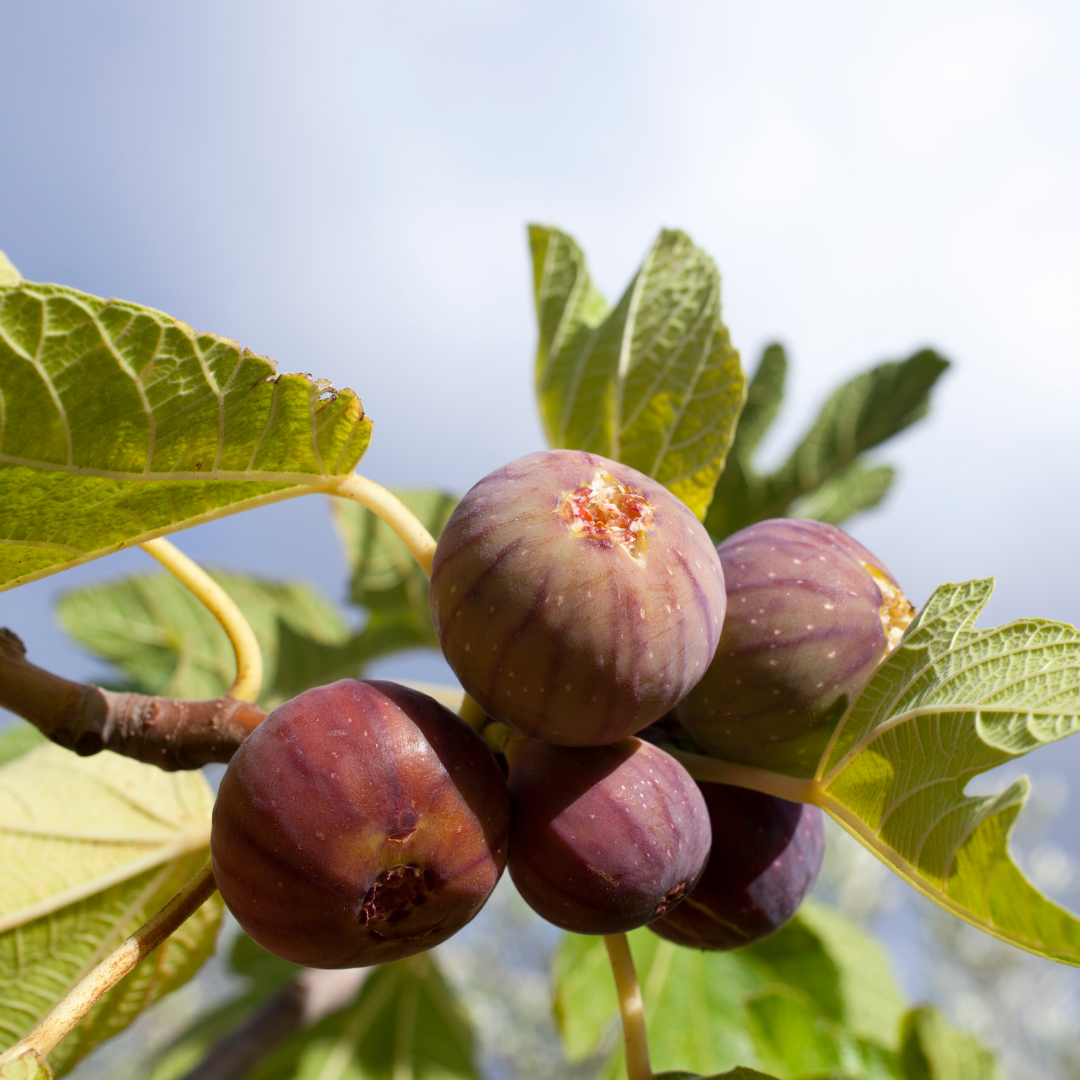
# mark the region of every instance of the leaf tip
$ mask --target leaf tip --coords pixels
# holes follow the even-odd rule
[[[22,280],[21,274],[7,256],[4,251],[0,250],[0,287],[16,287],[21,284]]]

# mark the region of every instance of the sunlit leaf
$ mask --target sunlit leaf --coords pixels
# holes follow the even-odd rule
[[[682,232],[663,230],[619,303],[610,311],[592,284],[579,248],[569,237],[555,229],[534,226],[530,229],[539,335],[536,384],[542,419],[550,445],[591,451],[628,464],[662,482],[700,516],[705,513],[731,443],[745,395],[745,379],[721,315],[719,275],[712,260]]]
[[[224,338],[198,332],[162,313],[130,303],[102,299],[59,286],[12,282],[10,272],[0,286],[0,400],[7,402],[0,431],[0,589],[9,588],[164,533],[308,491],[326,490],[332,478],[351,472],[368,445],[371,426],[355,393],[300,374],[277,374],[275,364]]]
[[[1034,618],[983,630],[974,627],[994,588],[990,579],[940,587],[837,727],[816,774],[816,799],[849,831],[925,895],[964,920],[1009,943],[1048,958],[1080,965],[1080,919],[1043,897],[1027,880],[1008,854],[1009,836],[1030,788],[1023,778],[995,796],[969,797],[964,791],[971,778],[1080,729],[1080,633],[1072,626]]]
[[[46,737],[34,726],[25,722],[17,721],[0,733],[0,766],[4,765],[34,748],[47,742]]]
[[[168,773],[107,752],[85,760],[49,744],[30,751],[0,768],[0,863],[6,871],[0,897],[0,1029],[0,1045],[7,1046],[24,1036],[81,977],[173,896],[207,860],[212,794],[198,772]],[[212,952],[222,908],[216,896],[150,957],[103,997],[50,1057],[59,1076],[103,1040],[117,1033],[148,1005],[190,978]]]

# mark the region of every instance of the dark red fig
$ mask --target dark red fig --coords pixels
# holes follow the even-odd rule
[[[822,863],[825,842],[823,816],[819,808],[724,784],[700,783],[712,826],[712,850],[700,881],[683,903],[650,926],[657,934],[680,945],[713,950],[727,950],[750,944],[774,932],[791,918],[815,882]]]
[[[709,815],[697,785],[679,762],[658,748],[632,737],[606,747],[568,748],[528,739],[513,739],[507,746],[513,814],[509,862],[511,875],[521,895],[540,916],[565,929],[586,934],[613,934],[645,925],[670,910],[697,882],[707,859],[710,841]]]
[[[705,529],[689,509],[661,485],[623,464],[580,451],[556,450],[528,455],[490,474],[469,491],[453,513],[437,544],[431,575],[430,611],[445,657],[466,690],[488,714],[522,734],[558,744],[578,746],[609,744],[648,725],[673,707],[704,673],[716,649],[726,605],[722,567]]]
[[[341,681],[304,692],[272,712],[236,752],[222,781],[213,816],[211,846],[214,874],[223,898],[245,931],[272,954],[302,965],[327,968],[373,965],[412,955],[442,942],[474,917],[496,884],[505,865],[509,827],[509,797],[502,774],[486,744],[468,725],[427,695],[389,682]]]
[[[720,642],[706,674],[675,710],[693,739],[710,755],[800,776],[811,776],[838,718],[859,694],[912,619],[915,612],[891,574],[876,557],[835,526],[813,521],[778,519],[758,523],[728,537],[718,547],[728,593],[728,608]]]

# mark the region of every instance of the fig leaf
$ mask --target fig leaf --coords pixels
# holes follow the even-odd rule
[[[1049,959],[1080,966],[1080,919],[1041,895],[1015,864],[1009,852],[1009,836],[1030,789],[1025,777],[994,796],[965,795],[965,787],[976,776],[1080,729],[1080,631],[1070,625],[1029,618],[983,630],[974,625],[994,591],[992,579],[940,586],[835,730],[815,775],[813,800],[916,889],[960,918],[1002,940]]]
[[[6,989],[0,1005],[0,1046],[9,1046],[27,1033],[83,975],[168,901],[207,860],[212,795],[200,772],[170,773],[109,753],[84,759],[50,744],[31,750],[0,768],[0,862],[5,866],[5,886],[0,901],[0,981]],[[94,1005],[90,1012],[50,1056],[50,1064],[59,1077],[98,1044],[118,1032],[158,998],[187,981],[213,952],[222,906],[216,894],[162,946],[152,962],[140,965]]]
[[[711,258],[680,231],[662,230],[617,306],[610,310],[590,279],[583,254],[571,237],[553,228],[533,225],[530,230],[539,336],[536,371],[536,389],[545,431],[552,448],[582,449],[620,461],[660,481],[703,518],[731,444],[747,390],[740,362],[721,317],[720,276]]]
[[[0,435],[0,502],[5,510],[0,531],[0,591],[166,533],[288,497],[332,488],[335,478],[350,473],[367,448],[372,427],[355,393],[300,374],[278,374],[274,363],[227,339],[197,331],[165,314],[135,304],[98,298],[72,289],[17,281],[0,271],[0,397],[19,406],[7,409]]]

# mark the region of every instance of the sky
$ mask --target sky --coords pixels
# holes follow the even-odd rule
[[[0,31],[0,245],[28,280],[56,282],[153,306],[300,370],[355,388],[376,425],[362,472],[387,485],[435,485],[459,493],[495,467],[544,445],[531,391],[535,337],[525,223],[554,223],[578,238],[608,299],[620,295],[660,227],[681,227],[719,263],[726,321],[748,368],[770,340],[785,342],[792,365],[789,400],[763,454],[776,462],[835,384],[868,365],[931,345],[954,361],[927,419],[874,456],[899,468],[899,481],[885,506],[853,522],[850,530],[886,563],[918,604],[941,582],[995,574],[999,584],[986,623],[1033,615],[1080,621],[1077,563],[1080,364],[1080,6],[1065,1],[868,4],[853,0],[459,1],[256,3],[195,0],[181,5],[59,0],[9,6]],[[346,570],[323,505],[282,504],[178,535],[177,545],[207,564],[308,579],[341,599]],[[26,639],[32,659],[76,679],[101,670],[64,641],[52,623],[51,604],[61,590],[153,565],[135,550],[0,595],[0,620]],[[1080,750],[1068,743],[1039,752],[1031,769],[1080,770]],[[382,672],[438,676],[439,661],[411,657]]]

